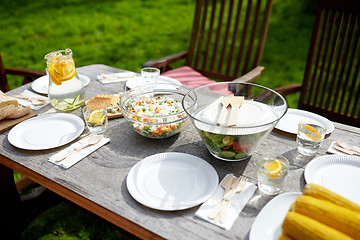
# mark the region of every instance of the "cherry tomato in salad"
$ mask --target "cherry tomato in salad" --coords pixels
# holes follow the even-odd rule
[[[243,144],[237,143],[235,140],[233,143],[233,149],[236,151],[242,152],[247,151],[250,147],[250,145],[248,144]]]

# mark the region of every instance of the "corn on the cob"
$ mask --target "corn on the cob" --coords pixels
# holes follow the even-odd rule
[[[293,239],[300,240],[326,240],[330,239],[335,240],[348,240],[352,239],[352,238],[341,232],[326,225],[307,217],[295,212],[288,212],[282,226],[283,233]]]
[[[339,206],[335,204],[328,201],[317,199],[313,197],[303,195],[298,197],[295,204],[295,212],[304,215],[313,219],[328,226],[338,230],[355,239],[360,239],[360,214],[347,208]]]
[[[320,199],[329,201],[341,206],[348,208],[352,210],[360,213],[360,205],[358,205],[349,200],[344,198],[341,196],[327,189],[316,184],[308,184],[304,187],[303,194],[306,195],[311,196]]]

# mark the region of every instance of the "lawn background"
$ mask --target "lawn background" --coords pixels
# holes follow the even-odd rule
[[[139,72],[143,63],[151,59],[155,59],[179,52],[187,49],[190,35],[195,5],[195,0],[104,0],[100,1],[68,0],[59,1],[51,0],[38,0],[34,1],[22,0],[0,0],[0,47],[5,67],[16,67],[40,70],[44,71],[46,65],[44,55],[55,50],[69,48],[73,50],[76,67],[98,63]],[[316,1],[306,0],[274,0],[268,35],[261,64],[266,69],[257,83],[272,88],[292,83],[301,83],[303,76],[315,13]],[[102,235],[107,239],[132,238],[130,236],[114,230],[110,225],[85,211],[67,203],[63,203],[41,215],[24,233],[24,239],[96,239]],[[18,78],[9,77],[10,88],[18,87],[22,80]],[[296,109],[298,93],[288,98],[289,106]]]

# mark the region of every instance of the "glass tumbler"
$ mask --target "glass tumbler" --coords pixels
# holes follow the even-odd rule
[[[310,123],[305,123],[303,122],[298,124],[298,131],[296,140],[297,144],[297,151],[301,154],[307,156],[315,156],[324,138],[326,130],[322,127],[318,125]]]
[[[258,179],[258,186],[260,191],[266,194],[270,195],[274,195],[278,194],[281,190],[286,176],[288,172],[289,167],[289,163],[286,158],[282,156],[275,155],[273,156],[267,156],[262,158],[257,162],[258,166],[258,173],[257,171]]]
[[[150,85],[148,84],[153,85],[154,83],[154,85],[158,83],[158,79],[160,75],[160,70],[156,68],[148,67],[146,68],[142,68],[141,70],[141,74],[142,82],[145,84]]]
[[[83,114],[86,125],[90,132],[90,133],[95,134],[99,134],[105,132],[108,122],[107,110],[107,106],[105,104],[101,103],[92,103],[90,104],[86,104],[83,109]]]

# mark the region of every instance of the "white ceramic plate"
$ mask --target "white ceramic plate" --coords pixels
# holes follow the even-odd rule
[[[277,240],[281,233],[281,226],[291,205],[301,194],[300,192],[290,192],[288,193],[284,193],[277,196],[267,203],[264,208],[260,211],[253,224],[251,229],[249,239],[252,240]]]
[[[299,122],[304,122],[313,123],[322,126],[327,129],[326,130],[326,134],[327,134],[331,133],[334,129],[334,127],[333,123],[326,118],[314,113],[298,109],[293,109],[289,108],[287,112],[280,120],[275,127],[275,128],[289,133],[296,134],[297,134],[298,126]]]
[[[23,121],[10,130],[8,137],[9,142],[14,146],[22,149],[33,150],[41,150],[55,148],[66,144],[77,138],[84,130],[84,121],[79,117],[69,113],[54,113],[50,114],[42,115]]]
[[[204,202],[214,193],[217,188],[219,180],[216,171],[209,163],[198,157],[188,154],[173,152],[154,154],[146,158],[134,165],[127,176],[127,187],[132,197],[140,203],[151,208],[161,210],[179,210],[193,207]]]
[[[360,181],[360,157],[351,156],[335,155],[327,155],[316,158],[308,163],[305,169],[304,174],[305,179],[307,183],[315,183],[328,189],[360,205],[360,189],[358,184]]]
[[[32,82],[31,87],[35,92],[42,94],[48,94],[48,89],[49,79],[47,75],[46,75],[37,79]],[[80,74],[78,74],[78,75],[84,86],[86,86],[90,83],[90,79],[88,76]]]
[[[160,76],[157,81],[157,83],[161,84],[161,88],[165,88],[164,87],[164,85],[169,84],[167,88],[172,89],[176,89],[181,86],[182,86],[181,82],[173,78],[165,76]],[[126,86],[131,89],[137,86],[140,86],[145,84],[143,78],[142,80],[141,76],[139,76],[129,80],[126,82]],[[153,84],[152,88],[155,89],[160,88],[159,85],[157,88],[156,84]]]

